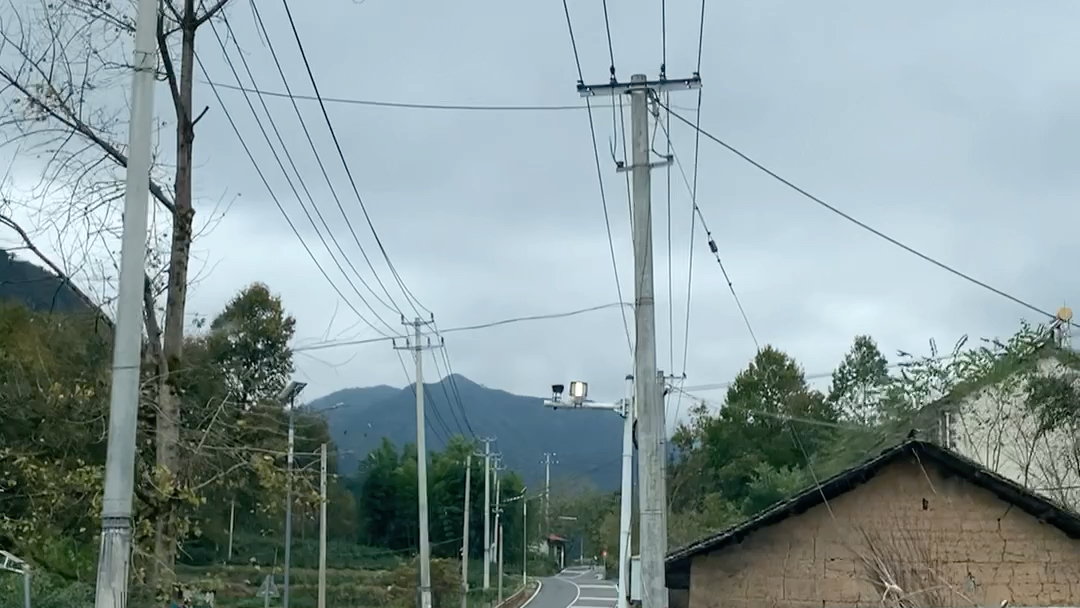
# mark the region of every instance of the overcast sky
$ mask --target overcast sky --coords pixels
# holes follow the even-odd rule
[[[705,22],[702,127],[814,194],[901,241],[1048,311],[1080,299],[1072,263],[1078,255],[1080,90],[1075,31],[1080,5],[1067,1],[884,2],[761,0],[709,3]],[[372,222],[403,281],[444,329],[617,302],[586,111],[423,111],[328,102],[329,114]],[[872,334],[888,355],[901,349],[926,354],[929,337],[946,346],[961,336],[1007,335],[1033,313],[946,273],[824,210],[705,138],[701,142],[698,202],[759,340],[792,353],[810,374],[832,370],[857,333]],[[312,5],[292,2],[298,30],[322,94],[327,97],[437,104],[578,104],[576,67],[560,2],[325,0]],[[204,270],[188,301],[190,312],[212,315],[239,289],[256,280],[270,285],[298,320],[298,344],[374,337],[318,270],[271,199],[200,73],[196,104],[211,107],[198,128],[196,188],[201,223],[230,203],[221,221],[196,244],[196,270]],[[572,317],[445,334],[454,371],[481,383],[517,393],[541,395],[553,381],[587,380],[595,398],[618,398],[631,361],[618,307]],[[699,228],[695,243],[686,385],[729,381],[753,357],[754,345]],[[673,299],[668,296],[667,173],[654,171],[658,365],[682,373],[691,201],[678,170],[671,172]],[[351,386],[407,382],[389,342],[298,353],[298,376],[310,383],[308,398]],[[662,60],[660,0],[609,1],[617,75],[657,74]],[[290,219],[352,306],[366,312],[316,234],[278,168],[240,92],[219,91]],[[385,300],[326,185],[288,100],[265,100],[317,204],[354,266]],[[347,216],[385,285],[406,314],[412,316],[371,235],[316,103],[298,101]],[[611,162],[612,110],[603,106],[594,111],[624,301],[633,299],[632,264],[625,183]],[[586,80],[606,82],[609,59],[601,2],[569,1]],[[670,78],[689,76],[696,66],[698,2],[668,2],[667,67]],[[267,45],[261,42],[248,3],[238,0],[227,13],[261,89],[283,91]],[[295,93],[312,92],[280,2],[261,0],[260,9]],[[210,29],[199,30],[199,50],[213,81],[236,84]],[[674,150],[690,172],[694,153],[693,130],[673,119]],[[695,92],[672,94],[678,108],[694,108]],[[399,315],[375,303],[382,317],[397,329]],[[169,103],[163,87],[157,97],[164,116]],[[18,179],[33,178],[26,163]]]

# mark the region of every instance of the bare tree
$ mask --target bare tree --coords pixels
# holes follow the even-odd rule
[[[13,0],[7,13],[0,18],[0,92],[7,103],[0,124],[8,140],[19,140],[44,163],[39,193],[43,201],[65,199],[67,204],[47,206],[42,222],[66,229],[76,226],[92,241],[109,251],[108,238],[118,236],[118,204],[123,197],[122,172],[127,165],[124,138],[126,108],[113,91],[126,90],[130,77],[128,62],[134,28],[134,6],[102,0]],[[151,195],[167,212],[171,221],[166,269],[164,323],[159,322],[155,298],[157,290],[152,276],[147,276],[145,321],[149,340],[148,357],[156,383],[151,389],[155,418],[157,485],[166,496],[176,496],[185,480],[179,479],[180,403],[170,370],[182,367],[185,312],[194,218],[192,183],[195,128],[206,109],[196,114],[193,97],[196,35],[199,28],[221,13],[229,0],[196,4],[195,0],[164,0],[157,24],[160,79],[167,82],[174,112],[171,122],[175,146],[171,167],[157,160],[149,177]],[[160,586],[171,576],[176,550],[175,518],[168,509],[156,522],[153,579]]]

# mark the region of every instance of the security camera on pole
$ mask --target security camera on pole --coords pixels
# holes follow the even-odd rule
[[[636,418],[633,403],[634,376],[626,375],[628,397],[613,403],[598,402],[587,400],[587,384],[580,381],[571,382],[569,398],[563,399],[564,385],[552,385],[552,399],[543,401],[545,405],[556,410],[561,408],[569,409],[611,410],[624,417],[622,455],[622,471],[620,505],[619,566],[619,595],[617,608],[627,608],[629,595],[629,574],[632,492],[633,429]]]
[[[698,73],[687,79],[668,79],[662,66],[659,79],[650,81],[644,74],[632,75],[629,83],[616,81],[613,68],[609,83],[590,86],[579,80],[576,88],[582,97],[626,95],[630,96],[632,152],[630,167],[617,163],[617,171],[632,173],[632,220],[635,279],[635,399],[639,422],[638,431],[640,506],[641,585],[643,608],[668,608],[664,561],[667,547],[666,514],[666,443],[664,402],[657,376],[653,259],[653,219],[651,207],[651,171],[653,167],[669,165],[673,159],[669,156],[654,164],[651,158],[649,119],[649,102],[656,99],[658,93],[701,88],[701,80]]]

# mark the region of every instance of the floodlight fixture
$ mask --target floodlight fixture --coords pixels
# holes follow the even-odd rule
[[[572,381],[570,384],[570,397],[573,403],[580,406],[585,400],[587,396],[587,383],[580,381]]]

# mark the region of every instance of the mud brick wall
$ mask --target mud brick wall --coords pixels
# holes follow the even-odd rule
[[[908,586],[936,587],[943,607],[999,604],[1006,599],[1016,606],[1080,606],[1080,542],[962,479],[943,475],[930,463],[924,467],[914,460],[895,463],[864,484],[828,503],[751,534],[741,543],[695,559],[692,564],[689,608],[839,608],[880,605],[882,594],[871,581],[873,576],[861,558],[873,555],[871,545],[899,560],[895,569],[908,569]],[[910,594],[920,589],[903,589]]]

